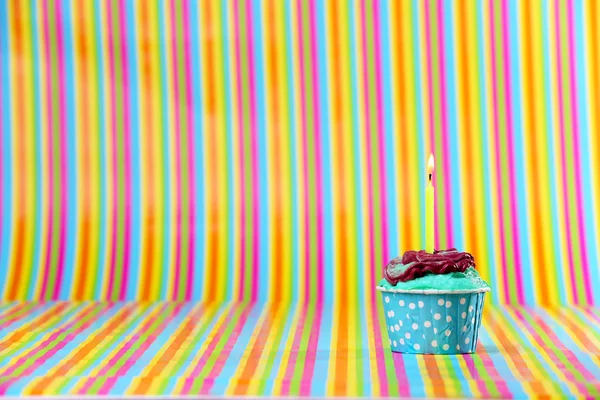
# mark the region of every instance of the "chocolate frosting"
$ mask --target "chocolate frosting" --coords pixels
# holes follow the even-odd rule
[[[434,250],[433,254],[423,250],[417,251],[406,251],[403,256],[395,258],[386,265],[383,272],[385,278],[391,285],[395,285],[400,281],[404,282],[418,278],[430,273],[433,274],[447,274],[453,272],[463,272],[470,267],[475,267],[474,257],[469,253],[457,251],[454,247],[446,250]]]

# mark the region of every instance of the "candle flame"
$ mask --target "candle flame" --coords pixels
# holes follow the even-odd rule
[[[428,174],[432,174],[434,169],[434,157],[432,153],[431,153],[429,157],[428,164]]]

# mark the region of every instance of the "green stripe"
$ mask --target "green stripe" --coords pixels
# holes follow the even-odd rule
[[[179,376],[179,373],[184,366],[186,361],[193,357],[195,352],[198,351],[198,344],[204,337],[206,331],[213,326],[213,323],[216,317],[226,313],[225,310],[221,312],[221,307],[210,307],[202,311],[207,315],[206,320],[197,331],[194,331],[190,341],[188,343],[189,334],[186,339],[187,346],[183,346],[179,349],[184,349],[180,356],[175,359],[176,363],[171,367],[169,372],[170,376]],[[158,393],[167,393],[167,386],[170,382],[170,380],[164,380],[160,385],[158,389]]]
[[[533,367],[528,369],[531,371],[535,369],[539,371],[543,374],[544,381],[551,383],[555,394],[569,395],[569,393],[565,393],[557,381],[553,379],[548,371],[549,366],[544,361],[542,362],[536,355],[540,353],[529,343],[529,339],[523,334],[523,330],[517,323],[517,318],[513,318],[510,314],[508,310],[502,311],[499,309],[494,309],[493,312],[498,318],[500,326],[504,328],[507,336],[511,336],[518,340],[520,339],[519,343],[512,344],[516,347],[523,349],[518,355],[519,359],[523,353],[528,354]]]
[[[68,320],[74,319],[78,321],[68,329],[61,333],[51,342],[44,345],[43,350],[38,352],[35,356],[27,358],[25,362],[13,371],[11,375],[16,376],[20,375],[29,367],[42,357],[49,351],[53,349],[65,340],[67,336],[98,315],[104,308],[101,303],[87,303],[86,307],[82,307],[80,314],[83,314],[91,308],[92,310],[89,314],[80,319],[80,315],[74,315]],[[32,351],[36,344],[35,342],[29,342],[32,346]],[[60,320],[63,322],[66,320]],[[81,335],[82,333],[76,333]]]
[[[577,383],[584,386],[588,391],[587,395],[591,394],[596,397],[600,396],[600,391],[595,387],[594,383],[588,382],[584,376],[566,357],[565,352],[570,350],[564,348],[564,346],[560,341],[558,344],[551,340],[545,330],[541,328],[536,320],[526,311],[522,310],[521,313],[531,327],[536,333],[540,338],[544,345],[543,350],[550,356],[551,351],[556,357],[574,377],[575,381],[570,380],[568,377],[564,378],[574,384]],[[560,369],[564,374],[564,370],[555,362],[553,362],[556,367]]]
[[[13,343],[11,345],[5,353],[1,354],[2,359],[8,359],[17,355],[22,350],[26,350],[27,347],[42,339],[49,331],[58,327],[67,320],[81,308],[85,304],[80,304],[62,310],[57,314],[53,316],[47,321],[40,321],[38,325],[31,324],[35,320],[44,318],[45,314],[51,313],[58,305],[54,305],[45,312],[39,315],[32,321],[30,321],[31,327],[31,333],[27,335],[26,340],[20,340],[19,342]]]
[[[274,334],[269,341],[272,345],[272,348],[276,350],[268,352],[266,356],[267,358],[266,365],[263,373],[262,373],[258,388],[257,393],[265,393],[266,390],[267,378],[264,378],[270,376],[276,359],[283,355],[283,352],[278,351],[283,335],[285,328],[285,319],[281,317],[287,313],[285,312],[291,309],[286,306],[280,305],[277,310],[274,321],[272,321],[275,328]],[[265,356],[264,351],[261,356]]]
[[[298,396],[300,393],[300,386],[305,367],[306,355],[309,351],[308,344],[314,321],[315,307],[315,303],[312,301],[306,313],[306,317],[298,350],[298,356],[296,360],[296,364],[294,367],[294,373],[291,381],[288,396]],[[304,313],[304,310],[300,311]]]
[[[175,56],[178,58],[179,88],[179,106],[181,128],[180,133],[180,142],[181,200],[181,238],[180,242],[181,246],[180,263],[180,279],[175,298],[181,301],[186,300],[185,296],[186,282],[189,280],[187,267],[189,263],[189,225],[194,222],[190,221],[190,204],[188,200],[190,198],[189,181],[189,156],[187,150],[194,143],[188,143],[186,134],[189,129],[187,119],[187,108],[186,96],[187,90],[185,76],[185,63],[183,19],[181,2],[177,2],[174,24],[176,24],[178,37],[183,39],[177,41],[178,54]]]
[[[190,389],[190,393],[195,394],[199,393],[201,388],[204,384],[204,380],[213,370],[217,360],[221,354],[225,346],[229,341],[231,336],[243,315],[252,311],[249,307],[249,301],[244,301],[234,312],[234,314],[231,320],[227,325],[213,350],[199,374],[194,379],[194,381]],[[190,379],[190,377],[181,378],[186,379]]]

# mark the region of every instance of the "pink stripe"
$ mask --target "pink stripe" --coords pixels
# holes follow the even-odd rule
[[[429,97],[429,108],[430,130],[430,149],[431,153],[435,153],[435,127],[433,83],[432,51],[431,44],[431,32],[429,10],[429,3],[426,3],[424,7],[424,12],[426,40],[427,68],[428,93]],[[439,229],[437,229],[437,214],[434,208],[434,248],[438,248],[439,244]],[[432,184],[436,186],[436,174],[434,173],[432,177]]]
[[[369,251],[371,265],[369,269],[369,282],[373,283],[377,282],[375,272],[377,265],[375,257],[374,242],[375,244],[374,231],[373,192],[373,182],[372,184],[373,173],[371,163],[371,141],[370,143],[371,131],[370,116],[371,114],[369,101],[368,68],[368,52],[366,32],[367,31],[366,20],[365,0],[361,2],[362,47],[363,45],[364,83],[365,98],[366,150],[367,174],[367,181],[369,197],[367,201],[367,205],[369,212],[369,235],[372,245]],[[381,345],[381,333],[379,329],[375,329],[375,346],[376,350],[379,379],[381,383],[381,396],[388,396],[388,386],[385,371],[385,361]],[[376,311],[376,292],[372,290],[370,295],[371,304]],[[375,327],[379,327],[378,316],[378,312],[374,313]]]
[[[376,111],[378,127],[378,136],[379,172],[381,210],[382,248],[382,258],[385,263],[389,258],[388,222],[387,183],[387,174],[384,154],[386,153],[385,148],[385,131],[383,119],[384,117],[384,109],[382,75],[381,47],[380,34],[381,30],[379,1],[373,2],[374,24],[375,68],[377,107]]]
[[[240,273],[239,282],[241,282],[238,295],[238,300],[244,300],[245,294],[246,270],[246,201],[247,201],[245,193],[246,184],[245,171],[245,151],[244,147],[245,139],[245,130],[243,114],[243,94],[241,66],[240,28],[239,19],[239,2],[235,1],[233,5],[235,25],[236,76],[238,97],[237,101],[238,105],[239,127],[239,143],[240,149],[239,153],[240,167],[240,238]]]
[[[403,355],[398,353],[392,353],[392,358],[394,365],[394,369],[398,386],[400,396],[406,398],[410,397],[410,384],[403,359]]]
[[[304,202],[305,206],[304,215],[304,222],[305,228],[304,241],[306,246],[305,255],[305,292],[306,300],[310,299],[311,274],[310,267],[310,261],[312,257],[312,249],[310,237],[310,205],[309,190],[310,186],[309,175],[309,166],[307,142],[308,138],[307,128],[306,101],[305,71],[304,58],[304,34],[302,12],[303,0],[297,0],[298,15],[297,19],[298,29],[298,49],[299,53],[298,57],[300,81],[301,103],[302,133],[303,168],[304,176]]]
[[[438,39],[440,78],[442,130],[442,145],[445,153],[441,156],[443,164],[444,190],[445,203],[444,208],[446,215],[446,219],[445,223],[447,235],[446,247],[454,247],[453,222],[453,203],[452,199],[453,187],[453,182],[450,176],[451,167],[450,158],[451,150],[448,141],[449,133],[448,120],[447,101],[446,78],[447,74],[446,70],[445,47],[444,34],[443,5],[442,0],[438,0],[437,5]]]
[[[23,304],[13,308],[8,312],[2,316],[2,322],[0,325],[0,329],[6,329],[15,322],[21,321],[21,320],[29,317],[33,315],[33,313],[37,311],[42,307],[43,303],[38,304],[32,308],[26,311],[25,315],[15,315],[24,308],[28,304],[24,303]]]
[[[486,386],[486,382],[482,380],[475,366],[472,354],[465,354],[463,357],[468,370],[482,395],[481,397],[488,398],[490,397],[490,393]],[[464,374],[466,374],[464,370],[460,371]],[[487,369],[486,367],[486,371],[490,371]]]
[[[45,300],[48,287],[50,270],[52,261],[53,233],[53,224],[55,204],[54,197],[54,179],[53,166],[54,162],[53,145],[52,147],[54,132],[54,119],[52,95],[53,92],[52,83],[51,57],[49,24],[48,5],[48,1],[45,0],[43,4],[44,22],[44,28],[46,59],[46,82],[47,88],[46,93],[48,125],[47,124],[48,134],[48,221],[47,219],[48,226],[46,244],[46,250],[44,272],[41,288],[41,293],[40,298]]]
[[[133,345],[135,341],[139,340],[140,332],[144,332],[148,330],[151,325],[155,322],[168,305],[168,303],[163,303],[162,305],[154,307],[160,307],[160,311],[151,318],[145,322],[141,328],[137,330],[138,333],[133,335],[129,340],[119,348],[119,350],[98,373],[96,376],[106,376],[107,372],[111,370],[114,366]],[[78,394],[84,394],[89,393],[90,388],[95,384],[95,378],[87,378],[87,381],[81,387],[78,392]]]
[[[122,282],[119,291],[119,300],[123,302],[126,298],[130,266],[131,230],[132,188],[131,136],[130,129],[130,84],[128,71],[127,40],[125,30],[127,23],[125,19],[125,9],[124,0],[119,0],[119,7],[120,45],[122,65],[124,129],[124,136],[123,140],[124,144],[125,172],[125,199],[124,214],[125,218],[124,235],[123,258]],[[132,283],[136,285],[137,281]]]
[[[0,393],[5,394],[10,386],[23,377],[31,375],[74,339],[96,322],[114,306],[112,304],[100,311],[100,313],[83,324],[80,327],[69,333],[58,343],[54,345],[45,353],[25,369],[18,374],[3,382],[0,386]],[[98,304],[80,316],[73,320],[69,327],[66,326],[62,329],[54,333],[46,340],[40,344],[35,352],[36,353],[48,347],[53,341],[57,339],[59,335],[65,332],[76,323],[87,316],[91,312],[98,308]],[[30,352],[23,363],[31,359],[33,352]]]
[[[41,351],[47,347],[62,334],[67,331],[80,321],[89,315],[99,305],[92,306],[85,309],[83,305],[84,311],[79,315],[69,316],[68,323],[57,329],[52,331],[52,334],[32,349],[19,357],[17,361],[3,372],[3,376],[11,376],[17,369],[36,356]],[[21,374],[15,375],[15,379],[28,374],[27,371],[32,371],[43,363],[39,359],[33,361],[33,363],[24,370]],[[3,393],[7,386],[0,385],[0,393]],[[79,332],[82,330],[77,330],[74,332]],[[58,346],[58,344],[54,346],[53,347]]]
[[[179,313],[184,306],[184,303],[178,303],[174,310],[170,311],[168,317],[163,320],[160,324],[141,344],[135,351],[127,356],[123,364],[115,373],[110,375],[109,379],[98,389],[98,394],[103,395],[109,394],[111,390],[116,383],[118,378],[125,376],[127,372],[138,362],[145,362],[139,359],[156,340],[169,324]],[[134,343],[140,340],[142,334],[134,336],[130,341]],[[115,361],[115,363],[125,356],[126,351],[121,353]],[[159,315],[163,315],[164,307]]]
[[[321,125],[320,118],[320,110],[319,106],[314,106],[314,133],[316,160],[316,187],[317,229],[317,306],[322,305],[324,294],[324,249],[323,232],[324,228],[323,215],[323,182],[322,153]],[[319,78],[317,64],[317,38],[315,16],[315,7],[314,0],[309,1],[310,35],[311,66],[313,81],[313,104],[318,105],[320,96],[319,89]]]
[[[571,102],[573,109],[572,117],[573,119],[573,135],[575,178],[577,201],[577,217],[582,259],[582,264],[583,280],[585,287],[586,299],[588,303],[593,303],[593,293],[589,271],[590,266],[588,262],[587,247],[585,227],[585,219],[583,215],[584,206],[583,203],[583,196],[579,134],[579,118],[577,96],[577,88],[575,52],[575,43],[573,7],[573,0],[568,0],[568,29],[569,51]]]
[[[596,379],[593,374],[588,371],[579,361],[572,351],[568,349],[546,324],[540,316],[530,309],[526,309],[533,319],[535,323],[548,337],[549,341],[555,344],[555,350],[548,346],[537,332],[534,325],[531,325],[519,309],[514,309],[515,314],[530,333],[537,344],[549,357],[554,365],[565,375],[566,379],[577,387],[583,394],[591,395],[586,383],[576,378],[570,370],[567,363],[563,362],[557,355],[556,352],[559,352],[567,358],[569,364],[580,373],[587,382],[594,382]]]
[[[110,266],[108,283],[107,288],[107,299],[112,300],[112,294],[115,282],[115,273],[117,258],[117,240],[118,218],[118,189],[118,164],[117,155],[119,154],[117,145],[118,141],[116,96],[116,90],[117,84],[115,74],[115,55],[113,31],[114,32],[112,1],[107,4],[107,21],[108,29],[109,61],[111,96],[111,108],[112,116],[111,125],[113,140],[113,183],[113,193],[112,198],[113,202],[112,219],[112,228]]]
[[[298,307],[303,307],[300,311],[300,316],[297,327],[295,331],[294,337],[290,354],[283,380],[281,388],[281,396],[288,396],[290,393],[290,385],[292,381],[296,365],[296,361],[300,352],[300,345],[304,328],[307,312],[307,301],[302,305],[299,303]]]
[[[558,88],[560,133],[561,141],[560,148],[563,184],[563,194],[565,202],[564,209],[566,237],[567,241],[567,250],[569,263],[570,279],[575,305],[580,304],[579,296],[576,283],[572,244],[571,221],[569,215],[569,206],[568,185],[566,156],[564,110],[562,84],[562,64],[561,66],[562,56],[560,42],[560,25],[559,20],[560,0],[555,0],[556,9],[555,16],[556,47]]]
[[[177,43],[175,39],[177,38],[177,26],[175,5],[176,1],[172,0],[171,5],[172,22],[171,23],[172,28],[171,33],[173,37],[172,53],[173,83],[173,94],[175,101],[175,111],[174,115],[175,125],[175,154],[176,176],[176,202],[177,208],[176,215],[176,235],[174,279],[173,296],[172,300],[178,300],[180,280],[182,236],[182,182],[181,159],[181,125],[180,116],[181,110],[179,92],[179,74],[177,48]]]
[[[253,245],[252,261],[251,294],[251,301],[254,302],[258,299],[258,283],[260,279],[260,272],[259,268],[261,255],[260,250],[259,215],[260,217],[259,200],[259,193],[260,183],[258,168],[258,138],[257,117],[255,71],[254,48],[253,16],[252,13],[252,0],[246,0],[246,12],[248,16],[247,20],[248,50],[250,106],[251,134],[251,157],[252,183],[251,187],[252,195],[252,223]],[[265,290],[268,288],[261,288]]]
[[[504,398],[508,398],[512,397],[511,393],[504,379],[500,375],[494,365],[493,361],[485,349],[484,345],[480,341],[477,346],[484,349],[481,351],[480,356],[482,362],[485,368],[485,371],[489,374],[496,386],[500,393],[500,397]],[[469,355],[467,356],[464,357],[467,358],[472,359],[473,355]]]
[[[213,386],[215,381],[220,375],[228,359],[240,336],[242,331],[246,325],[253,308],[248,306],[243,312],[239,320],[235,324],[233,329],[229,336],[229,338],[225,343],[224,347],[220,350],[214,367],[210,369],[210,371],[205,379],[203,381],[199,393],[205,395],[209,394]]]
[[[195,381],[201,373],[205,366],[210,356],[213,354],[214,350],[221,339],[225,331],[229,325],[239,307],[247,307],[247,305],[232,304],[229,308],[226,318],[222,323],[214,334],[210,336],[211,338],[206,349],[189,375],[184,379],[184,385],[180,394],[185,395],[189,395]],[[248,308],[242,312],[244,313],[248,313]]]
[[[490,12],[491,57],[492,79],[493,102],[494,124],[494,134],[496,146],[496,176],[498,185],[502,186],[501,165],[499,116],[498,107],[498,94],[496,68],[496,60],[495,15],[494,11],[495,5],[494,1],[490,0],[489,6]],[[504,285],[504,298],[505,302],[510,302],[509,284],[507,269],[506,251],[504,221],[503,217],[504,215],[502,198],[498,200],[499,229],[500,247],[502,267],[502,273]],[[500,191],[503,189],[500,186]]]
[[[192,81],[191,52],[190,47],[192,42],[191,37],[189,2],[188,0],[183,0],[183,7],[184,38],[185,66],[185,77],[187,121],[187,135],[189,189],[188,193],[189,211],[188,222],[189,226],[188,239],[188,267],[185,295],[185,300],[192,300],[193,295],[192,291],[194,280],[195,250],[196,220],[196,180],[195,169],[194,134],[196,133],[193,108],[192,89]]]
[[[318,343],[320,332],[322,317],[322,308],[320,304],[316,304],[315,319],[311,325],[311,331],[307,346],[307,352],[302,376],[299,391],[300,396],[309,396],[311,392],[314,370],[316,359],[316,354],[318,350]],[[323,377],[317,377],[317,379],[323,379]]]
[[[67,161],[68,157],[67,148],[67,130],[66,113],[67,109],[65,96],[66,88],[64,50],[62,21],[63,17],[63,12],[62,7],[56,6],[57,42],[58,64],[59,87],[58,90],[60,108],[59,112],[60,124],[60,174],[61,178],[60,191],[60,223],[58,263],[57,268],[57,274],[53,291],[52,300],[58,300],[60,296],[60,291],[63,280],[65,261],[66,236],[68,205],[67,182],[68,182],[67,171]]]
[[[516,175],[514,157],[514,140],[512,109],[513,109],[512,100],[510,65],[510,54],[508,46],[508,34],[509,28],[507,18],[508,13],[506,0],[502,0],[502,29],[503,43],[504,65],[506,100],[506,107],[508,151],[510,197],[511,219],[511,226],[514,254],[517,294],[519,304],[525,304],[525,298],[523,288],[522,269],[521,265],[520,244],[520,238],[518,222],[519,217],[517,205],[519,202],[517,198],[517,185],[515,179]]]

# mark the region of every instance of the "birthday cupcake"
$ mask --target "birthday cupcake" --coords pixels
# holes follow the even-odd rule
[[[489,285],[482,279],[476,269],[472,254],[452,249],[430,252],[420,251],[408,251],[402,256],[392,260],[384,267],[384,277],[376,288],[381,292],[391,351],[404,353],[437,354],[473,353],[476,349],[484,302],[485,294],[491,290]]]

